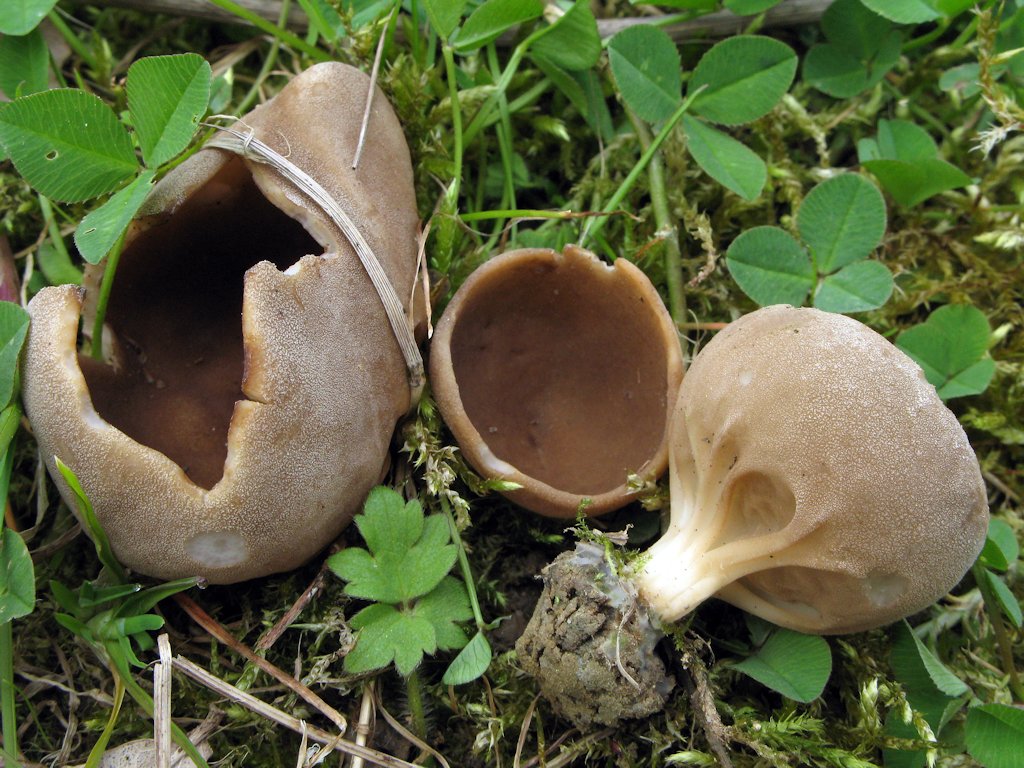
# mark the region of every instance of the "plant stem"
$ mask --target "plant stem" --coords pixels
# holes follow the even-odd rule
[[[1016,669],[1014,659],[1011,641],[1004,622],[997,598],[988,583],[986,569],[976,562],[972,567],[972,574],[984,601],[985,608],[994,632],[999,648],[1003,669],[1008,675],[1010,689],[1017,702],[1024,702],[1024,686]]]
[[[91,353],[92,357],[97,360],[102,360],[103,346],[103,329],[106,312],[112,287],[118,264],[124,245],[127,230],[119,238],[116,244],[107,257],[96,306],[92,332]]]
[[[423,697],[422,683],[418,669],[413,669],[406,680],[407,695],[414,734],[425,741],[427,737],[427,729]]]
[[[588,238],[597,236],[607,220],[607,215],[616,210],[641,174],[645,170],[658,149],[687,111],[699,91],[686,98],[683,102],[666,122],[662,128],[625,179],[605,205],[602,211],[603,216],[588,221],[580,237],[580,247],[584,246]]]
[[[51,205],[49,199],[41,194],[37,194],[37,197],[47,230],[51,241],[55,249],[60,253],[62,258],[70,262],[70,257]]]
[[[97,768],[104,755],[118,717],[123,701],[125,689],[121,676],[114,671],[115,690],[113,706],[107,721],[98,739],[91,750],[84,768]]]
[[[21,766],[18,757],[16,707],[13,674],[13,634],[12,623],[8,621],[0,625],[0,716],[2,720],[3,749],[4,761],[17,768]]]
[[[91,51],[65,22],[56,10],[51,10],[47,15],[48,20],[56,28],[72,50],[78,56],[92,69],[96,69],[96,64]]]
[[[239,5],[231,0],[208,0],[214,5],[244,20],[287,45],[304,53],[311,58],[319,62],[329,61],[332,57],[327,53],[319,49],[287,30],[279,27],[250,10]]]
[[[664,265],[669,299],[668,306],[671,316],[676,323],[682,322],[686,315],[685,297],[683,288],[682,267],[678,230],[671,215],[665,183],[664,164],[659,152],[652,154],[648,169],[649,189],[657,231],[663,238],[665,250],[665,260]],[[650,147],[652,140],[650,132],[646,124],[630,111],[626,111],[633,125],[642,147],[646,150]]]
[[[461,107],[458,96],[456,69],[452,47],[445,42],[442,50],[445,63],[452,114],[452,123],[454,146],[453,152],[454,170],[454,181],[457,190],[461,184],[463,157],[463,148],[466,138],[463,133]]]
[[[469,597],[471,606],[478,629],[484,631],[486,626],[475,588],[475,579],[454,516],[447,498],[441,495],[440,500],[442,509],[448,521],[452,539],[456,546],[459,565]]]
[[[274,37],[267,55],[251,87],[244,98],[240,101],[234,113],[237,117],[248,111],[251,106],[259,96],[260,88],[276,63],[281,43],[279,39]],[[289,12],[291,0],[283,0],[278,25],[283,28]]]

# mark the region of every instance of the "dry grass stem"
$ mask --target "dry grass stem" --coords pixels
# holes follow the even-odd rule
[[[362,694],[359,718],[355,730],[355,743],[360,746],[365,746],[372,729],[372,724],[374,717],[374,682],[371,678],[365,684]],[[350,768],[363,768],[364,762],[361,757],[353,757]]]
[[[375,698],[375,706],[379,711],[389,725],[400,735],[423,752],[432,755],[445,768],[452,768],[444,756],[406,728],[395,718],[391,715],[379,700]]]
[[[540,697],[539,694],[533,698],[524,715],[513,761],[513,768],[520,768],[521,757],[529,730],[530,722],[532,721],[535,710]]]
[[[171,751],[171,707],[172,667],[170,642],[167,633],[162,633],[158,639],[158,645],[160,661],[154,667],[154,715],[153,713],[156,768],[169,768]]]
[[[352,169],[357,169],[365,143],[367,130],[371,115],[372,105],[377,83],[382,56],[387,35],[387,30],[394,12],[394,6],[383,21],[382,30],[377,45],[370,75],[370,82],[367,95],[366,102],[359,133],[355,155],[352,165]]]
[[[325,560],[315,578],[277,623],[261,637],[257,641],[254,647],[255,653],[261,653],[270,649],[277,641],[284,632],[299,616],[312,600],[322,589],[329,569]],[[331,546],[331,553],[339,551],[339,547]]]
[[[228,632],[214,619],[207,614],[190,598],[179,593],[174,598],[179,604],[202,628],[250,662],[280,682],[329,719],[338,729],[339,735],[344,734],[347,728],[346,718],[305,685],[266,660],[258,656]]]
[[[269,720],[300,734],[305,730],[309,739],[347,754],[362,757],[364,761],[385,768],[417,768],[413,764],[370,748],[360,746],[308,724],[278,709],[218,678],[182,656],[178,655],[173,660],[174,667],[193,680],[222,696]]]

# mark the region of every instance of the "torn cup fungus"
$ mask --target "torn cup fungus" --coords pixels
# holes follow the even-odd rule
[[[409,153],[400,124],[382,93],[374,95],[369,134],[358,169],[352,167],[370,79],[353,67],[327,62],[305,71],[233,127],[234,135],[212,141],[158,183],[129,231],[108,307],[104,363],[75,353],[83,293],[72,285],[43,289],[28,306],[32,321],[24,362],[24,400],[41,452],[66,501],[75,509],[73,497],[52,463],[56,455],[76,472],[119,559],[134,571],[166,579],[198,574],[214,583],[231,583],[297,567],[332,540],[346,526],[387,466],[390,440],[397,419],[409,409],[419,384],[415,358],[407,365],[412,319],[407,317],[416,270],[418,221]],[[358,230],[355,244],[342,225]],[[373,264],[362,264],[367,247]]]
[[[485,477],[512,481],[523,487],[505,494],[517,504],[550,517],[574,517],[582,500],[590,499],[586,514],[600,514],[621,507],[633,498],[626,481],[630,472],[653,478],[667,467],[668,418],[682,375],[681,351],[675,328],[655,288],[639,269],[622,258],[609,266],[585,250],[570,245],[561,253],[546,249],[522,249],[495,256],[470,275],[451,300],[437,326],[431,342],[430,381],[439,409],[469,463]]]
[[[713,595],[784,627],[808,633],[839,634],[876,628],[925,608],[956,586],[984,545],[988,520],[986,493],[979,466],[963,429],[912,360],[874,331],[847,316],[773,305],[729,323],[695,358],[682,385],[673,418],[670,467],[671,515],[669,528],[630,572],[611,574],[594,568],[593,544],[578,544],[576,551],[563,553],[545,573],[545,592],[517,648],[522,667],[535,676],[555,708],[581,727],[651,714],[664,704],[664,694],[636,711],[641,688],[648,699],[659,677],[636,651],[654,645],[641,634],[617,645],[622,626],[640,628],[642,615],[656,637],[658,625],[682,618]],[[565,590],[553,581],[589,568],[602,596],[598,606],[557,598]],[[591,659],[574,662],[589,674],[567,674],[566,650],[578,659],[585,654],[599,658],[609,673],[599,677]],[[588,621],[594,629],[581,644],[578,626]],[[550,627],[561,627],[565,637],[554,637]]]
[[[922,609],[943,596],[963,577],[984,545],[988,520],[986,491],[977,460],[959,421],[940,399],[918,365],[881,336],[850,317],[814,310],[772,305],[733,322],[697,356],[679,393],[671,442],[671,520],[667,533],[649,549],[647,561],[636,577],[640,597],[664,621],[676,621],[711,594],[786,628],[812,633],[849,633],[884,625]]]

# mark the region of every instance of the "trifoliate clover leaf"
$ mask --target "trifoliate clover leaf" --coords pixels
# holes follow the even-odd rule
[[[435,589],[416,602],[413,611],[414,615],[428,620],[434,629],[437,647],[443,650],[453,650],[462,648],[467,642],[467,636],[456,623],[473,619],[473,614],[466,588],[462,583],[453,577],[447,575]]]
[[[355,647],[344,657],[344,671],[354,674],[384,668],[393,661],[400,674],[407,677],[422,660],[424,653],[431,654],[437,650],[437,642],[433,626],[427,618],[397,609],[393,606],[378,603],[369,606],[354,616],[350,623],[351,627],[360,631]]]
[[[447,519],[437,514],[425,518],[418,500],[404,503],[400,495],[391,489],[380,487],[372,491],[361,514],[354,521],[369,546],[369,551],[358,548],[350,548],[331,557],[327,562],[333,571],[348,583],[345,589],[346,594],[359,598],[394,604],[406,603],[428,593],[436,587],[450,570],[457,557],[456,547],[451,543]]]

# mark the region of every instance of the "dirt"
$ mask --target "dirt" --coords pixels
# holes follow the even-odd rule
[[[563,553],[543,571],[544,588],[530,623],[515,647],[522,668],[537,679],[541,691],[557,713],[583,729],[593,725],[615,725],[624,720],[644,717],[662,709],[675,683],[654,649],[662,635],[653,624],[629,583],[620,579],[607,562],[603,548],[582,542],[575,551]]]

